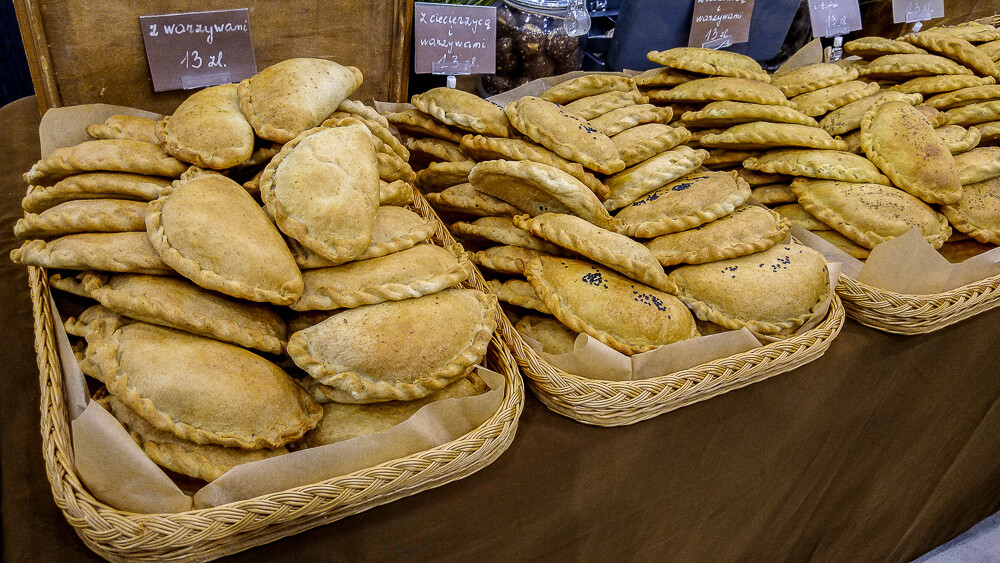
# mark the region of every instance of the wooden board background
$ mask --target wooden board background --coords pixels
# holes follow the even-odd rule
[[[293,57],[318,57],[357,67],[364,73],[364,83],[352,97],[362,100],[404,101],[407,97],[413,0],[329,0],[321,3],[308,0],[256,1],[217,0],[209,6],[197,0],[145,0],[138,2],[75,0],[13,0],[41,112],[51,107],[100,102],[128,106],[169,114],[191,93],[184,91],[154,93],[138,19],[140,15],[241,8],[249,8],[251,33],[258,69]]]

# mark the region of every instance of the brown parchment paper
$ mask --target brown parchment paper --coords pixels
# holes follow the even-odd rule
[[[844,274],[870,286],[902,294],[925,295],[945,292],[993,276],[1000,275],[1000,248],[994,249],[957,264],[950,263],[942,256],[914,229],[901,236],[875,246],[866,262],[862,262],[850,256],[826,241],[797,225],[792,225],[791,234],[804,244],[819,251],[830,260],[842,262]]]
[[[167,475],[145,455],[121,424],[97,402],[89,400],[86,384],[51,295],[58,353],[63,371],[64,391],[70,414],[74,454],[80,478],[96,498],[118,509],[141,513],[169,513],[214,506],[318,482],[432,448],[456,439],[475,429],[500,407],[505,387],[505,376],[481,367],[476,372],[491,389],[479,396],[441,400],[425,406],[406,421],[383,433],[296,452],[239,466],[190,496],[181,491]],[[160,118],[156,114],[118,106],[94,104],[89,105],[50,109],[41,120],[39,131],[43,157],[55,149],[88,140],[85,131],[86,125],[103,122],[109,115],[126,114]]]

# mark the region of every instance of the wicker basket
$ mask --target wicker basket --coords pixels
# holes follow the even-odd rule
[[[505,316],[498,312],[499,330],[495,333],[486,356],[489,367],[505,376],[506,386],[499,409],[474,431],[441,446],[321,482],[216,507],[169,514],[138,514],[117,510],[94,498],[82,484],[75,470],[67,406],[64,401],[62,371],[57,352],[46,270],[31,266],[29,276],[34,318],[35,346],[41,386],[41,426],[46,470],[56,503],[87,546],[109,561],[207,561],[269,542],[468,476],[495,460],[511,443],[523,405],[524,387],[510,352],[499,333],[512,330]],[[414,207],[426,217],[437,217],[419,194]],[[438,219],[437,240],[446,244],[455,242]],[[467,285],[486,291],[483,278],[476,272]]]
[[[859,282],[845,275],[840,275],[836,289],[837,294],[842,298],[847,316],[867,326],[890,333],[910,335],[928,333],[945,327],[1000,305],[1000,275],[986,278],[943,293],[924,295],[901,294],[876,288]]]
[[[842,327],[845,316],[840,299],[834,294],[827,317],[817,326],[801,334],[748,351],[702,364],[693,368],[653,378],[634,381],[609,381],[589,379],[562,371],[539,357],[535,352],[507,322],[501,333],[528,379],[533,393],[551,410],[580,422],[602,426],[619,426],[631,424],[752,384],[811,362],[823,354]]]

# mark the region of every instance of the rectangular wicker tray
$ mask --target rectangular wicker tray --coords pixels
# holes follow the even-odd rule
[[[1000,306],[1000,274],[941,293],[926,295],[909,295],[884,290],[864,284],[845,275],[840,275],[836,291],[843,301],[847,316],[864,325],[889,333],[912,335],[932,332],[993,308]]]
[[[817,326],[801,334],[748,351],[702,364],[693,368],[653,378],[633,381],[607,381],[591,379],[568,373],[543,360],[507,323],[501,330],[501,334],[510,347],[533,392],[549,409],[580,422],[602,426],[622,426],[636,423],[662,414],[769,378],[810,362],[821,356],[842,328],[845,315],[840,299],[834,294],[827,317]]]
[[[511,444],[523,405],[524,388],[513,357],[500,335],[503,330],[512,331],[505,316],[498,311],[498,330],[493,337],[486,358],[490,368],[504,376],[506,385],[499,409],[480,426],[460,438],[431,449],[328,480],[217,507],[167,514],[136,514],[115,509],[94,498],[81,483],[75,469],[68,410],[63,393],[63,374],[57,353],[47,274],[43,268],[29,267],[29,284],[33,307],[35,346],[41,389],[41,428],[45,467],[56,504],[87,546],[99,555],[111,561],[207,561],[285,537],[468,476],[494,461]],[[456,243],[419,193],[413,207],[424,216],[437,221],[436,241],[447,245]],[[485,282],[477,271],[466,285],[486,292]]]

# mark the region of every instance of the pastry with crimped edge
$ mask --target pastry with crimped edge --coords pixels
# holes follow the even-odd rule
[[[708,155],[707,151],[700,149],[692,149],[686,146],[679,146],[663,152],[607,178],[606,182],[611,192],[608,198],[604,202],[604,207],[610,211],[616,210],[631,204],[645,195],[697,169],[704,161]]]
[[[67,235],[47,241],[34,239],[25,241],[20,247],[11,251],[10,257],[13,262],[24,265],[51,268],[77,270],[98,270],[102,271],[170,275],[175,271],[163,261],[144,232],[122,232],[120,233],[83,233]]]
[[[795,124],[760,122],[753,122],[733,126],[718,134],[703,135],[700,142],[703,147],[743,150],[754,150],[784,147],[800,147],[820,149],[846,150],[848,145],[842,140],[834,138],[821,128]]]
[[[462,150],[459,144],[441,139],[431,137],[417,138],[407,136],[404,140],[404,145],[410,152],[410,166],[418,167],[415,161],[423,159],[422,167],[432,162],[448,161],[453,162],[465,160],[469,158]]]
[[[158,121],[148,117],[119,114],[108,116],[105,122],[88,125],[86,129],[87,135],[92,139],[129,139],[156,144],[160,142],[156,133]]]
[[[171,190],[149,204],[146,222],[148,239],[163,261],[179,273],[202,287],[249,300],[285,305],[295,302],[302,289],[301,274],[281,234],[263,210],[239,184],[217,173],[190,174],[175,183]]]
[[[755,333],[771,335],[788,334],[806,322],[831,293],[831,288],[825,258],[818,252],[803,245],[792,244],[777,244],[762,252],[698,265],[686,265],[675,268],[669,275],[680,287],[679,298],[691,309],[698,318],[734,330],[745,327]]]
[[[981,182],[1000,176],[1000,147],[978,147],[955,156],[955,165],[960,181],[963,185]]]
[[[404,206],[412,204],[414,200],[414,187],[410,184],[402,180],[398,180],[393,182],[388,182],[380,181],[379,194],[379,206]]]
[[[956,25],[946,26],[938,26],[925,30],[924,33],[932,32],[936,34],[943,34],[951,38],[960,39],[971,42],[985,42],[994,41],[1000,39],[1000,31],[990,24],[973,21]]]
[[[688,230],[662,235],[646,242],[646,246],[661,265],[670,266],[681,264],[698,264],[717,261],[762,251],[785,239],[788,234],[790,223],[775,212],[759,206],[741,206],[731,214]]]
[[[963,196],[956,204],[942,206],[941,211],[948,219],[955,229],[970,236],[982,243],[1000,244],[1000,178],[996,177],[987,180],[963,186]]]
[[[578,334],[567,327],[550,315],[546,316],[534,315],[526,315],[516,323],[515,330],[523,337],[532,339],[540,344],[544,353],[551,354],[563,354],[573,351]]]
[[[649,104],[635,104],[612,110],[595,118],[590,120],[590,125],[610,137],[635,126],[646,123],[656,123],[669,124],[674,116],[670,107],[659,107]]]
[[[526,309],[530,309],[539,313],[546,314],[551,314],[545,303],[538,296],[530,283],[522,279],[511,279],[506,281],[493,280],[489,288],[496,294],[499,301],[505,303]]]
[[[877,93],[880,89],[877,83],[865,83],[859,79],[840,83],[796,96],[790,100],[795,108],[803,114],[813,117],[818,117],[847,104]]]
[[[913,78],[924,76],[947,75],[974,75],[973,71],[966,67],[947,58],[930,54],[893,54],[883,56],[873,60],[864,68],[859,70],[860,77],[867,80],[886,79],[897,81],[903,81]]]
[[[766,206],[771,206],[788,203],[795,203],[797,199],[790,187],[790,179],[789,182],[783,183],[764,184],[751,188],[751,196],[758,202]]]
[[[172,115],[163,118],[155,130],[160,144],[167,153],[181,160],[203,168],[226,169],[241,164],[253,154],[255,137],[253,129],[241,112],[237,84],[222,84],[195,92],[182,102]]]
[[[114,232],[145,231],[145,222],[146,202],[110,199],[69,200],[36,214],[27,212],[14,226],[14,234],[19,238],[51,238],[73,233],[88,232]]]
[[[691,80],[703,77],[703,75],[698,74],[667,67],[657,67],[643,72],[632,77],[636,85],[640,90],[652,88],[662,88],[675,86]]]
[[[485,354],[496,325],[497,297],[467,289],[448,289],[430,295],[399,301],[391,301],[345,310],[316,325],[293,334],[286,349],[295,363],[324,385],[332,388],[336,402],[369,403],[393,400],[412,400],[422,398],[467,375]]]
[[[793,123],[815,127],[819,125],[815,119],[795,109],[784,106],[731,101],[719,101],[710,103],[698,111],[684,113],[681,118],[681,122],[687,127],[723,128],[744,123],[759,121],[782,123]]]
[[[936,32],[929,30],[924,32],[912,33],[901,38],[901,40],[916,45],[933,52],[939,53],[972,69],[978,74],[984,76],[991,76],[996,79],[1000,79],[1000,67],[987,55],[979,50],[967,40],[947,33]]]
[[[858,78],[858,73],[857,69],[839,66],[831,63],[812,63],[783,72],[779,72],[772,76],[771,83],[782,91],[784,95],[788,98],[837,84],[854,80]]]
[[[663,51],[651,51],[646,55],[649,60],[663,66],[706,75],[750,79],[766,83],[772,79],[755,60],[743,54],[698,47],[678,47]]]
[[[416,184],[423,192],[437,192],[456,185],[467,183],[469,175],[476,164],[474,160],[467,159],[459,161],[451,161],[433,162],[425,168],[416,173]]]
[[[634,280],[668,293],[676,293],[677,288],[670,282],[660,264],[647,247],[624,235],[603,229],[575,216],[569,215],[546,213],[533,218],[529,216],[515,216],[513,220],[515,225],[531,232],[536,235],[612,269]]]
[[[851,131],[859,129],[861,120],[865,113],[873,107],[886,101],[905,101],[913,105],[919,104],[923,98],[918,94],[905,94],[887,89],[846,104],[828,113],[820,119],[819,126],[832,136],[845,134]]]
[[[432,244],[418,244],[405,250],[372,259],[352,262],[333,267],[307,270],[303,273],[304,289],[302,295],[289,307],[297,311],[351,308],[393,300],[409,299],[431,294],[457,285],[468,278],[472,271],[472,264],[460,250],[443,248]]]
[[[869,257],[871,250],[861,246],[854,242],[835,230],[828,229],[826,230],[816,230],[811,232],[850,256],[859,260],[865,260]]]
[[[471,254],[470,258],[477,266],[508,275],[523,276],[524,265],[533,258],[541,255],[554,254],[540,250],[525,247],[509,245],[502,245],[488,248]]]
[[[677,103],[706,103],[712,101],[735,101],[771,105],[780,105],[793,107],[793,105],[777,87],[760,81],[742,78],[716,77],[698,79],[684,83],[666,91],[662,91],[654,96],[650,92],[649,97],[658,101]]]
[[[88,199],[122,199],[147,202],[158,198],[171,183],[171,179],[158,177],[124,173],[106,172],[89,172],[66,177],[50,186],[30,185],[22,202],[22,209],[28,213],[39,213],[54,206],[68,201]]]
[[[680,178],[642,197],[620,211],[616,216],[622,234],[640,238],[652,238],[665,234],[690,229],[730,214],[750,197],[750,187],[733,172],[696,172]]]
[[[478,163],[470,175],[470,182],[475,189],[503,200],[533,216],[548,212],[573,214],[604,228],[613,229],[613,219],[594,193],[576,178],[554,167],[530,161],[493,160]]]
[[[977,146],[981,138],[981,134],[975,126],[971,126],[967,128],[957,125],[948,125],[933,129],[953,156],[966,152]]]
[[[828,150],[777,150],[768,152],[757,158],[749,158],[743,162],[744,168],[770,173],[854,182],[878,183],[892,186],[891,181],[868,159],[849,152]]]
[[[474,94],[453,88],[437,87],[412,97],[411,102],[416,108],[448,125],[480,134],[505,137],[510,135],[509,123],[501,107]]]
[[[376,112],[380,120],[376,120],[366,111],[344,111],[343,108],[352,100],[345,100],[338,110],[322,122],[323,127],[334,127],[342,125],[349,120],[357,121],[364,125],[372,135],[378,150],[384,152],[390,152],[406,162],[410,156],[409,151],[389,129],[388,120]],[[368,107],[361,105],[360,107]]]
[[[1000,85],[996,84],[988,84],[986,85],[969,87],[939,94],[928,98],[923,104],[943,111],[976,103],[986,102],[993,100],[1000,99]]]
[[[363,77],[359,69],[351,66],[344,66],[329,60],[313,58],[295,58],[282,61],[268,67],[240,83],[238,91],[242,111],[259,137],[282,143],[289,141],[305,131],[318,126],[331,114],[362,84]]]
[[[818,231],[831,230],[831,227],[819,219],[807,210],[800,204],[796,202],[777,206],[772,209],[789,222],[810,231]]]
[[[996,84],[996,80],[992,77],[982,77],[971,75],[941,75],[939,76],[926,76],[914,78],[890,87],[889,90],[907,93],[916,93],[926,96],[948,92],[976,86]]]
[[[438,211],[479,217],[496,216],[505,216],[509,217],[521,213],[520,209],[499,198],[479,191],[470,182],[450,187],[440,192],[425,194],[427,201]]]
[[[925,50],[905,42],[887,38],[872,36],[855,39],[844,43],[843,48],[845,54],[861,57],[862,59],[873,60],[885,55],[896,54],[926,54]]]
[[[866,113],[861,122],[861,140],[866,156],[891,179],[893,184],[929,203],[947,204],[956,202],[961,196],[961,186],[955,169],[953,157],[945,144],[923,116],[908,103],[890,101],[877,106]]]
[[[897,188],[876,184],[854,183],[798,178],[792,182],[792,189],[798,197],[799,204],[823,223],[831,227],[863,247],[871,249],[880,243],[903,235],[911,229],[915,229],[935,248],[939,248],[951,234],[951,229],[946,218],[919,199]]]
[[[625,92],[613,91],[578,99],[563,106],[566,110],[587,120],[592,120],[613,110],[634,105],[647,103],[648,99],[637,90],[633,89]]]
[[[95,171],[118,172],[173,178],[177,178],[188,169],[188,165],[169,155],[157,144],[127,139],[106,139],[100,140],[86,141],[77,145],[59,148],[37,162],[23,177],[28,184],[49,184],[71,175]]]
[[[740,167],[735,170],[739,178],[743,179],[752,188],[772,184],[788,184],[793,178],[787,175],[766,173],[748,169],[744,167]]]
[[[625,76],[610,74],[589,74],[562,82],[547,89],[538,96],[542,99],[559,104],[566,104],[585,97],[593,96],[613,91],[628,92],[635,88],[634,79]]]
[[[453,234],[463,236],[472,236],[487,240],[504,245],[517,246],[554,254],[560,252],[560,247],[534,235],[527,231],[516,226],[511,217],[483,217],[471,222],[460,221],[451,224],[449,229]]]
[[[556,318],[573,331],[586,333],[623,354],[631,355],[652,350],[663,345],[699,336],[692,315],[682,303],[674,296],[636,282],[602,266],[579,260],[543,256],[528,262],[524,273],[537,294]],[[615,303],[613,308],[606,307],[608,303]]]
[[[57,273],[49,280],[52,286],[61,290],[95,299],[110,311],[144,322],[160,325],[275,354],[282,353],[287,336],[285,324],[275,312],[261,304],[227,298],[219,293],[207,291],[184,279],[176,277],[129,274],[111,275],[89,271],[74,277],[65,277]]]
[[[688,141],[692,133],[684,127],[676,127],[661,123],[646,123],[627,129],[611,137],[612,140],[625,164],[629,167],[651,158],[656,155],[669,150]]]
[[[402,133],[413,136],[420,137],[430,136],[458,143],[465,133],[458,129],[449,126],[436,120],[431,116],[415,108],[411,108],[398,112],[390,112],[385,114],[386,119]]]
[[[944,114],[947,118],[949,124],[961,125],[967,127],[971,125],[977,125],[988,122],[994,122],[1000,120],[1000,100],[994,100],[986,102],[982,102],[971,104],[958,108],[947,110]]]

